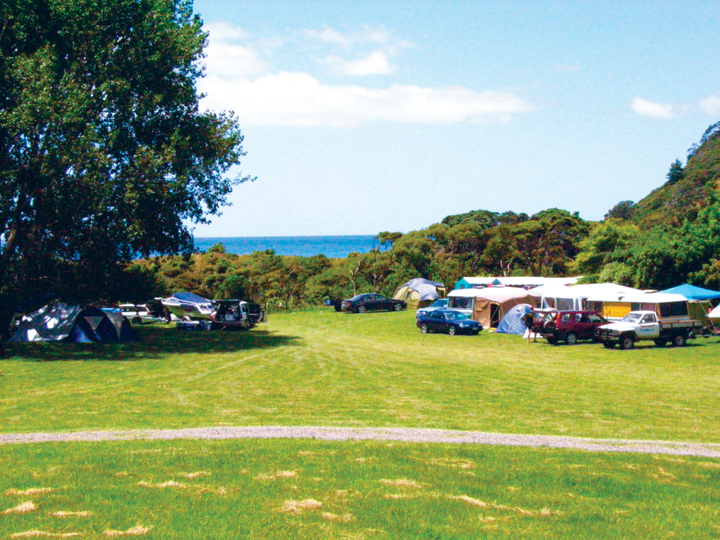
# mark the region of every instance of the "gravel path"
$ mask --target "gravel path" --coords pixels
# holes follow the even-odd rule
[[[22,444],[47,442],[131,440],[214,439],[245,439],[249,438],[264,439],[313,439],[333,441],[351,441],[374,440],[422,443],[469,444],[558,448],[597,452],[617,452],[663,454],[720,458],[720,444],[682,443],[658,441],[578,438],[574,437],[502,434],[468,431],[398,428],[344,428],[257,426],[253,427],[223,427],[168,430],[141,430],[0,434],[0,444]]]

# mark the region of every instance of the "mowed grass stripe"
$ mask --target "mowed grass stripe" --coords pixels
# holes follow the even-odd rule
[[[222,425],[284,425],[425,427],[490,432],[565,435],[586,437],[718,442],[720,363],[718,338],[700,339],[681,349],[641,346],[632,351],[608,351],[596,344],[552,347],[544,343],[527,344],[517,336],[482,334],[476,337],[421,334],[414,324],[414,312],[347,315],[327,308],[271,315],[270,322],[250,332],[182,332],[164,325],[141,327],[141,343],[122,345],[25,344],[8,346],[11,357],[1,362],[0,430],[6,433],[57,430],[170,428]]]

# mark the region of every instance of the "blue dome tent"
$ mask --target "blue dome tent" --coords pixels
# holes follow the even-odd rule
[[[532,310],[532,306],[528,304],[518,304],[510,309],[499,323],[496,332],[499,333],[506,333],[520,335],[524,335],[526,328],[524,317],[528,312]]]

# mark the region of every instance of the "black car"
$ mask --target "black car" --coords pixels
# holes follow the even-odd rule
[[[342,311],[360,313],[364,313],[370,311],[386,310],[387,311],[399,311],[407,308],[406,302],[400,300],[385,298],[387,297],[374,293],[366,293],[357,295],[348,300],[343,300],[341,307]]]
[[[469,318],[469,317],[460,311],[447,309],[438,309],[418,316],[417,321],[417,325],[420,329],[422,333],[435,332],[444,332],[453,335],[463,333],[473,335],[477,335],[483,328],[482,324]]]

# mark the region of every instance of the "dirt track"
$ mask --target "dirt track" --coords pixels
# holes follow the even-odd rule
[[[254,438],[263,439],[282,438],[313,439],[335,441],[381,440],[420,443],[473,444],[557,448],[596,452],[615,452],[664,454],[720,458],[720,444],[682,443],[659,441],[595,439],[555,436],[498,434],[481,432],[399,428],[344,428],[257,426],[253,427],[225,427],[164,430],[95,431],[15,434],[0,434],[0,444],[21,444],[51,442],[84,442],[118,440],[222,439],[239,439]]]

